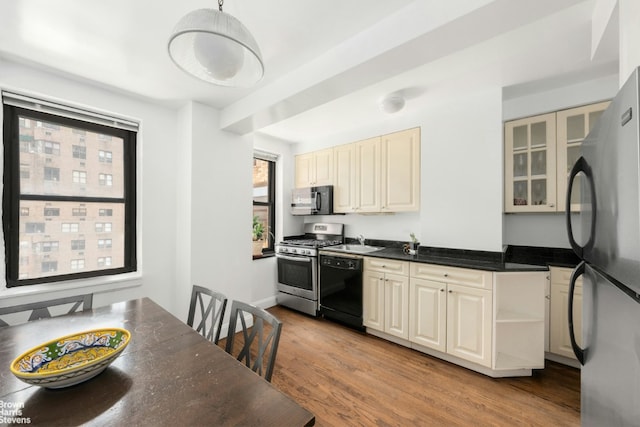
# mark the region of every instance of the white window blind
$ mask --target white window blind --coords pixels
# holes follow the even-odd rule
[[[260,150],[254,149],[254,153],[253,154],[254,158],[261,159],[259,160],[273,161],[273,162],[277,161],[279,155]]]
[[[1,91],[3,104],[11,105],[20,108],[43,112],[65,117],[126,130],[138,132],[139,124],[132,120],[97,112],[62,104],[52,101],[40,99],[29,96],[7,91]]]

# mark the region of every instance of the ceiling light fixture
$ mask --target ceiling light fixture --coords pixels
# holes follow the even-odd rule
[[[184,71],[204,81],[224,86],[243,87],[248,87],[259,81],[264,76],[264,67],[259,47],[254,38],[243,24],[234,17],[222,11],[224,0],[218,0],[219,10],[211,9],[200,9],[190,12],[178,21],[170,38],[168,44],[169,55],[175,64]]]
[[[379,105],[380,109],[384,112],[388,114],[392,114],[397,112],[403,109],[405,105],[405,100],[403,96],[396,94],[392,94],[387,96],[380,100]]]

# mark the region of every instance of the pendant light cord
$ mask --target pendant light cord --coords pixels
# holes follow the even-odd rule
[[[224,1],[225,0],[218,0],[219,10],[220,12],[224,11],[222,9]]]

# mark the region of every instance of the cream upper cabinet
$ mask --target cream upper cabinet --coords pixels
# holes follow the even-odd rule
[[[593,104],[557,112],[556,116],[557,124],[557,179],[558,211],[566,211],[566,199],[564,196],[567,192],[568,176],[573,166],[580,155],[580,147],[584,139],[588,134],[601,115],[611,102],[607,101],[602,103]],[[580,175],[578,175],[574,182],[574,188],[572,194],[571,211],[579,211],[580,195]]]
[[[572,359],[576,359],[575,355],[572,348],[569,334],[568,315],[568,303],[569,283],[572,271],[568,268],[551,267],[551,291],[550,304],[549,337],[550,341],[549,348],[550,353],[557,354]],[[574,330],[576,341],[582,347],[582,280],[580,277],[576,283],[576,288],[574,293],[573,308]]]
[[[356,173],[355,168],[356,162],[355,158],[356,154],[356,148],[355,144],[344,144],[334,148],[334,212],[339,213],[344,213],[355,212],[356,202],[355,203],[356,187]]]
[[[382,177],[381,182],[381,211],[397,212],[408,211],[418,211],[420,207],[420,128],[415,128],[382,136],[381,141]]]
[[[355,203],[354,212],[370,213],[371,212],[379,212],[381,208],[381,197],[380,193],[381,185],[381,148],[380,137],[360,141],[355,143],[355,185],[356,192],[354,200]]]
[[[504,129],[505,145],[505,212],[556,212],[556,126],[555,113],[541,115],[507,122]]]
[[[580,145],[610,102],[606,101],[565,110],[506,122],[504,128],[505,167],[504,176],[505,212],[511,213],[522,212],[564,212],[566,208],[566,197],[569,172],[580,154]],[[573,199],[571,207],[574,211],[579,210],[580,188],[578,176],[574,182]]]
[[[420,207],[420,128],[407,130],[334,147],[333,151],[334,189],[334,213],[366,213],[418,211]]]
[[[334,159],[333,147],[315,152],[307,153],[295,156],[295,187],[300,188],[325,185],[333,185],[334,171],[333,167]]]
[[[409,301],[409,262],[377,258],[364,258],[363,272],[363,322],[365,326],[381,331],[400,338],[407,339],[409,334],[408,317],[409,309],[408,305]]]

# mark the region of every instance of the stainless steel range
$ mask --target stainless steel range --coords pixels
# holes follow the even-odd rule
[[[317,317],[319,310],[319,296],[318,285],[319,279],[318,256],[318,250],[324,247],[343,244],[344,238],[344,224],[328,223],[305,223],[304,228],[304,236],[299,239],[284,240],[275,246],[278,270],[277,303]]]

